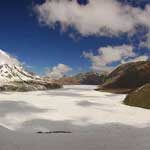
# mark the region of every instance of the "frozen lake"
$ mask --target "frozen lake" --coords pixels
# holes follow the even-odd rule
[[[95,91],[96,86],[85,86],[74,85],[70,86],[64,86],[64,88],[56,90],[29,92],[22,93],[16,92],[4,92],[0,93],[0,150],[18,150],[16,149],[24,150],[49,150],[50,148],[53,150],[100,150],[100,149],[107,150],[149,150],[150,148],[149,140],[150,136],[150,110],[126,106],[122,102],[126,95],[120,95]],[[42,132],[63,131],[71,132],[71,134],[36,134],[40,131]]]
[[[108,123],[117,123],[139,127],[145,127],[149,126],[150,120],[150,112],[149,110],[127,106],[121,103],[125,97],[125,95],[120,95],[95,91],[96,86],[83,86],[73,85],[71,86],[66,86],[62,89],[46,91],[42,91],[21,93],[15,93],[9,92],[1,93],[0,98],[0,125],[9,129],[27,132],[45,131],[54,130],[74,130],[70,128],[73,126],[84,127],[91,125],[100,125]]]

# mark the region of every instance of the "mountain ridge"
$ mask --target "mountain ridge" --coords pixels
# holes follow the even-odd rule
[[[24,81],[36,79],[40,79],[40,77],[35,75],[33,75],[28,72],[21,66],[14,65],[12,66],[8,64],[2,64],[4,65],[0,65],[0,81],[8,81],[6,82],[13,81],[20,81],[18,80]]]
[[[134,90],[139,87],[145,84],[150,82],[150,61],[139,61],[137,62],[132,62],[121,65],[118,67],[113,71],[106,77],[106,80],[103,85],[100,86],[101,91],[102,90],[116,89],[125,89],[130,91]]]

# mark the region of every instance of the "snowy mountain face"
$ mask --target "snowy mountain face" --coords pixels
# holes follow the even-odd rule
[[[63,87],[59,84],[53,83],[49,80],[47,80],[38,76],[34,75],[34,74],[29,72],[25,70],[21,63],[14,57],[1,50],[0,51],[0,91],[12,91],[23,92],[30,91],[43,90],[47,90],[59,88]]]
[[[14,57],[5,52],[6,51],[0,50],[0,81],[2,82],[19,81],[26,81],[30,80],[39,79],[39,77],[32,74],[27,71],[25,71],[20,62],[21,61],[19,61]]]
[[[24,70],[23,67],[15,65],[3,64],[5,65],[0,65],[0,81],[6,82],[13,81],[25,81],[37,79],[38,77],[31,74]]]

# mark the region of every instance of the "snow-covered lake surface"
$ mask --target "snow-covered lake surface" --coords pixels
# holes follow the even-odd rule
[[[71,86],[66,86],[62,89],[47,91],[28,92],[24,93],[5,92],[0,93],[0,150],[71,150],[140,150],[150,150],[150,145],[149,141],[150,137],[150,110],[126,106],[122,104],[122,102],[126,95],[120,95],[95,91],[96,86],[77,86],[73,85]],[[37,134],[38,131],[46,132],[47,131],[67,131],[72,133],[70,134]]]
[[[67,126],[70,130],[74,130],[74,126],[85,127],[91,125],[101,125],[107,123],[117,123],[139,127],[146,127],[150,125],[150,111],[145,109],[138,108],[126,106],[122,102],[126,95],[120,95],[95,91],[96,86],[83,86],[73,85],[71,86],[66,86],[62,89],[46,91],[31,92],[21,93],[15,93],[9,92],[1,93],[0,98],[0,125],[9,129],[27,132],[45,131],[54,130],[67,130]]]

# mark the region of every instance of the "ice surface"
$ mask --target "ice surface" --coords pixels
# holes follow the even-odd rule
[[[114,94],[95,91],[96,86],[90,86],[72,85],[70,86],[64,86],[64,88],[56,90],[45,91],[27,92],[22,93],[8,92],[1,93],[0,98],[0,125],[1,125],[12,130],[18,130],[26,132],[35,132],[41,130],[46,131],[53,130],[56,128],[51,126],[51,122],[66,122],[70,124],[69,129],[74,130],[70,128],[74,125],[78,125],[80,127],[92,125],[102,125],[108,123],[117,123],[125,125],[128,125],[141,128],[150,126],[150,112],[149,110],[133,107],[125,106],[122,102],[126,95],[120,95]],[[63,129],[67,126],[63,126],[57,129]]]

